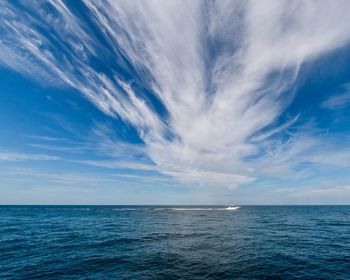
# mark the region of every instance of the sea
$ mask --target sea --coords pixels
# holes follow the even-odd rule
[[[167,279],[350,279],[350,206],[244,206],[227,208],[227,206],[0,206],[0,279]]]

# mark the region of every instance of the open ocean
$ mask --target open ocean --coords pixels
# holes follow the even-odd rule
[[[224,206],[55,206],[0,206],[0,279],[350,279],[350,206],[243,206],[235,210],[226,210]]]

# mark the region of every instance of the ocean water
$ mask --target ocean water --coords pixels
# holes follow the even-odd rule
[[[222,206],[194,206],[190,207],[152,206],[0,206],[0,279],[350,279],[350,206],[243,206],[237,209],[227,210]]]

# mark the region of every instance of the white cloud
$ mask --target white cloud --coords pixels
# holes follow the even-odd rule
[[[333,96],[326,100],[322,103],[322,106],[329,109],[338,109],[346,106],[350,104],[350,84],[347,84],[342,86],[342,90],[343,92],[334,96]]]
[[[9,2],[1,3],[1,30],[6,35],[0,42],[0,60],[2,64],[15,70],[38,79],[48,75],[58,84],[63,84],[74,88],[79,91],[104,112],[112,117],[118,115],[137,129],[145,144],[144,151],[156,165],[159,172],[175,177],[181,181],[234,186],[253,181],[261,172],[262,163],[270,166],[265,168],[267,174],[271,174],[271,165],[278,171],[293,172],[290,161],[301,162],[300,155],[319,146],[313,134],[290,138],[294,141],[281,141],[268,153],[272,143],[277,144],[271,137],[286,130],[295,122],[296,118],[276,128],[275,123],[293,98],[293,92],[288,90],[295,81],[303,63],[342,46],[350,41],[350,21],[346,20],[350,6],[348,1],[212,1],[118,1],[98,2],[85,0],[85,4],[91,13],[91,18],[99,27],[107,42],[131,61],[143,83],[149,87],[164,105],[169,116],[165,119],[159,116],[135,90],[132,83],[126,81],[113,69],[109,69],[114,76],[103,74],[95,70],[88,61],[89,57],[97,56],[103,47],[96,40],[91,30],[60,1],[50,1],[57,15],[45,14],[39,4],[32,5],[30,14],[21,15]],[[60,50],[47,37],[33,27],[38,25],[45,29],[47,25],[54,30],[53,35],[62,45]],[[264,150],[259,160],[246,160]],[[169,130],[174,137],[165,136]],[[62,51],[62,56],[56,54],[57,49]],[[262,134],[261,129],[272,127]]]
[[[0,163],[3,162],[23,161],[27,161],[36,160],[40,161],[57,160],[59,159],[59,157],[48,155],[38,154],[18,153],[0,152]]]

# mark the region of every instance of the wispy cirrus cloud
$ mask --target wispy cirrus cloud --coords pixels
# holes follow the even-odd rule
[[[347,84],[342,86],[342,92],[336,95],[331,97],[326,100],[321,104],[324,108],[333,109],[337,109],[342,108],[350,104],[350,84]]]
[[[26,161],[44,161],[59,160],[60,158],[56,156],[41,154],[18,153],[8,152],[0,152],[0,163],[3,162],[7,162]]]
[[[272,173],[260,167],[266,164],[293,172],[294,166],[306,160],[300,155],[318,148],[319,142],[317,135],[305,132],[302,136],[289,135],[288,128],[297,121],[297,116],[292,116],[282,125],[276,123],[294,97],[293,86],[304,63],[343,46],[350,41],[350,22],[342,19],[348,16],[349,2],[340,0],[334,1],[111,1],[103,2],[83,0],[89,20],[88,24],[64,2],[51,0],[46,2],[21,3],[29,10],[25,13],[9,1],[1,4],[1,21],[0,62],[4,65],[49,85],[72,87],[81,93],[106,114],[114,117],[118,116],[136,128],[144,144],[141,151],[155,164],[157,171],[185,182],[226,185],[233,188],[239,184],[252,182],[259,176]],[[147,87],[148,92],[162,104],[165,111],[161,114],[140,87]],[[111,57],[117,61],[110,64]],[[288,136],[279,138],[280,133]]]

